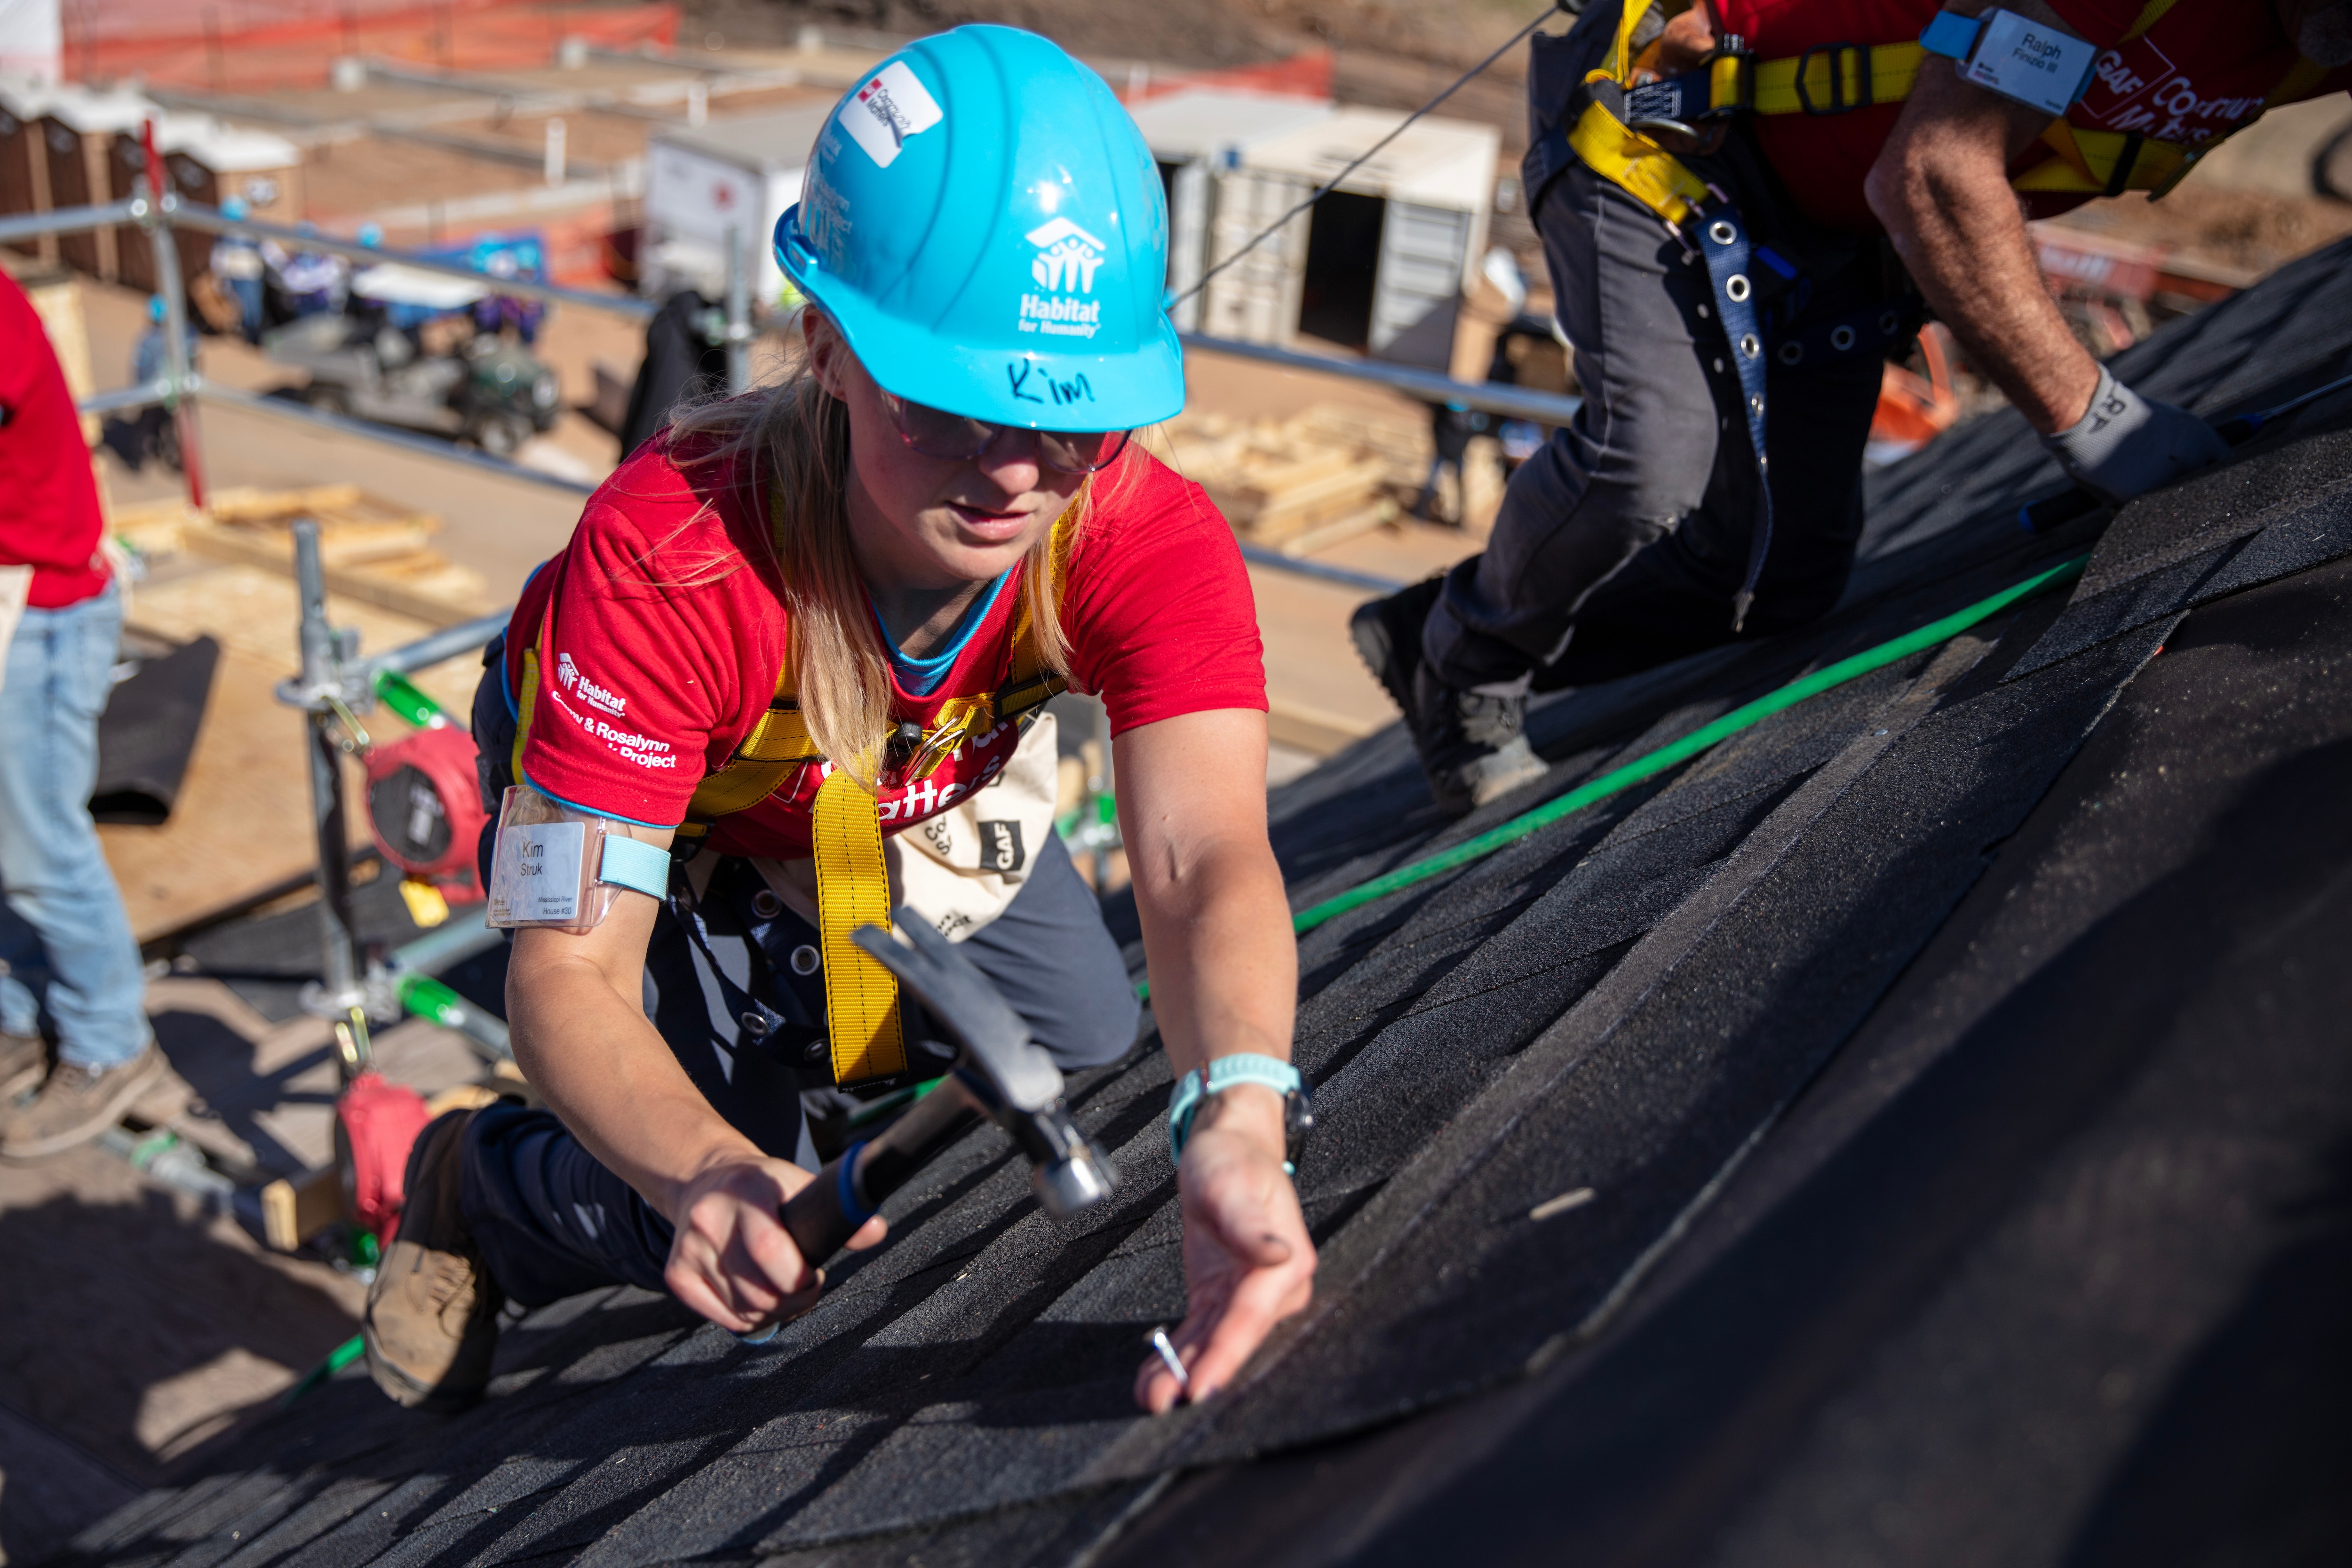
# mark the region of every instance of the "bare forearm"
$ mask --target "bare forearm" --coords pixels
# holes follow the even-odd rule
[[[1297,984],[1297,954],[1281,871],[1267,837],[1263,784],[1267,744],[1264,714],[1244,710],[1193,714],[1130,731],[1117,742],[1121,816],[1150,972],[1155,1015],[1176,1072],[1182,1073],[1216,1056],[1245,1052],[1288,1059]]]
[[[566,1126],[593,1155],[674,1222],[679,1194],[696,1176],[721,1163],[761,1157],[758,1149],[720,1118],[692,1084],[642,1011],[626,1004],[594,964],[577,958],[534,959],[519,951],[508,988],[513,1047],[519,1067]]]
[[[1297,986],[1297,954],[1279,868],[1263,841],[1218,847],[1190,866],[1152,868],[1139,873],[1139,907],[1150,967],[1154,1011],[1175,1072],[1182,1073],[1215,1056],[1244,1052],[1288,1059]]]
[[[2042,434],[2063,430],[2082,418],[2098,381],[2097,365],[2072,334],[2045,288],[2017,196],[2008,184],[2008,161],[2039,134],[2041,117],[1960,80],[1943,61],[1931,59],[1866,181],[1865,195],[1923,294],[1976,362]],[[2012,8],[2035,9],[2028,0]]]

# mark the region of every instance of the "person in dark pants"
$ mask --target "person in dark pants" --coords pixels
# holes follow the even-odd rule
[[[1732,639],[1788,630],[1827,612],[1842,594],[1858,538],[1860,463],[1885,353],[1902,352],[1929,308],[2022,411],[2070,478],[2114,503],[2221,458],[2227,448],[2201,419],[2121,387],[2074,341],[2042,284],[2023,218],[2172,179],[2197,150],[2279,102],[2344,84],[2345,0],[2016,0],[2014,26],[2065,37],[2087,89],[2059,114],[2020,100],[2032,71],[1997,89],[1960,77],[1951,62],[2000,16],[1978,0],[1940,16],[1935,0],[1860,0],[1833,7],[1703,0],[1674,12],[1643,0],[1597,0],[1564,37],[1532,39],[1527,189],[1586,398],[1581,411],[1512,477],[1488,549],[1438,579],[1360,608],[1351,626],[1359,649],[1406,715],[1437,802],[1458,814],[1543,775],[1521,730],[1528,690],[1561,668],[1617,673]]]

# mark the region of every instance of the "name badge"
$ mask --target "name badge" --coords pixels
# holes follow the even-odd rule
[[[1992,9],[1975,21],[1949,13],[1941,13],[1923,34],[1920,42],[1930,52],[1956,58],[1963,79],[2055,117],[2063,115],[2086,91],[2099,51],[2095,46],[2048,25],[2002,9]]]

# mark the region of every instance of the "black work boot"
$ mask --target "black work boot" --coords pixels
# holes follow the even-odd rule
[[[406,1166],[402,1213],[395,1238],[383,1254],[369,1293],[363,1323],[366,1357],[372,1376],[383,1391],[405,1406],[441,1410],[461,1408],[480,1397],[488,1381],[503,1296],[484,1268],[459,1207],[464,1130],[477,1111],[463,1110],[446,1112],[420,1133]]]
[[[1423,662],[1423,627],[1445,583],[1441,574],[1411,584],[1390,596],[1360,605],[1350,617],[1350,637],[1362,660],[1401,710],[1410,728],[1415,728],[1414,678]]]
[[[1412,726],[1419,754],[1437,805],[1450,816],[1464,815],[1544,775],[1548,765],[1533,752],[1523,732],[1527,699],[1524,691],[1506,696],[1448,689],[1426,665],[1416,669]]]

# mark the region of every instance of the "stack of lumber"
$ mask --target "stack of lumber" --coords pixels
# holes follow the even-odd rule
[[[290,574],[293,568],[292,525],[304,519],[317,522],[329,591],[436,626],[455,624],[497,609],[479,574],[453,563],[430,542],[442,527],[439,518],[404,509],[347,484],[280,491],[237,489],[216,492],[203,514],[174,500],[121,510],[114,520],[114,531],[150,556],[181,554]]]
[[[1287,419],[1243,421],[1213,413],[1180,416],[1160,427],[1157,453],[1181,474],[1202,485],[1238,533],[1252,542],[1302,554],[1379,527],[1395,518],[1418,492],[1429,459],[1430,437],[1426,426],[1384,422],[1349,411],[1316,405]]]

